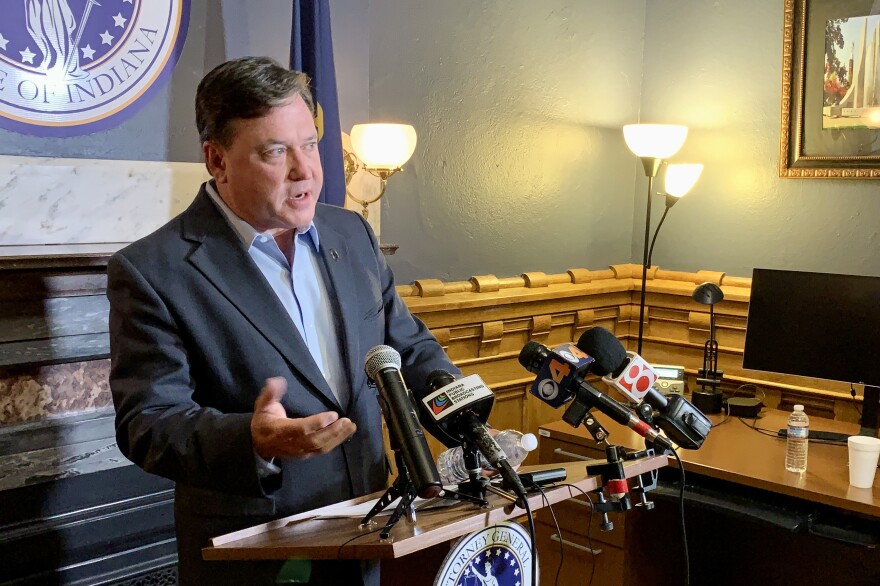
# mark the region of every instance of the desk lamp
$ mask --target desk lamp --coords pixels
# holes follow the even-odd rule
[[[714,305],[725,298],[722,291],[715,283],[705,282],[695,288],[691,296],[696,302],[710,307],[709,332],[709,337],[704,346],[703,367],[698,372],[697,382],[702,389],[692,391],[692,403],[705,414],[719,413],[722,408],[722,393],[716,388],[720,385],[724,372],[718,370],[718,343],[715,337]]]

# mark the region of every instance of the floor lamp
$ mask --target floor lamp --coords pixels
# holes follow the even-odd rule
[[[702,172],[703,164],[668,164],[666,167],[664,187],[665,205],[664,212],[654,232],[647,255],[647,266],[651,266],[654,246],[660,230],[670,209],[684,196],[692,189]]]
[[[628,147],[642,162],[645,174],[648,178],[648,185],[642,274],[641,283],[639,324],[637,344],[637,353],[641,355],[642,351],[647,272],[649,264],[649,249],[650,227],[653,181],[657,174],[664,159],[668,159],[680,150],[684,143],[688,130],[686,126],[661,124],[633,124],[624,126],[623,131],[625,140]]]

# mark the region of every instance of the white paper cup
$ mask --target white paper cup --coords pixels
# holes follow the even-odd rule
[[[860,436],[850,436],[848,440],[849,464],[849,477],[851,485],[858,488],[869,488],[873,486],[874,478],[880,456],[880,439],[874,437]]]

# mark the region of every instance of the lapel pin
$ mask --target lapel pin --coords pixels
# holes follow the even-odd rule
[[[334,261],[338,261],[339,259],[339,254],[336,249],[331,248],[329,252],[330,252],[330,255]]]

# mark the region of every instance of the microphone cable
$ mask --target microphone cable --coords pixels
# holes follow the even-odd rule
[[[529,530],[531,541],[531,586],[537,586],[537,559],[536,532],[533,515],[528,499],[524,497],[523,500],[528,517]]]
[[[586,497],[590,505],[590,514],[588,520],[588,525],[586,537],[587,542],[587,546],[590,550],[593,557],[593,562],[591,566],[590,578],[588,584],[591,586],[593,582],[595,574],[596,562],[595,556],[593,544],[591,536],[593,516],[595,511],[594,505],[590,495],[579,487],[573,484],[567,483],[563,483],[556,486],[564,486],[569,488],[569,492],[570,496],[572,488],[580,492],[584,496]],[[560,539],[562,539],[561,532],[560,534]]]
[[[680,521],[682,541],[685,565],[685,586],[690,585],[690,567],[689,554],[686,530],[685,517],[685,503],[684,499],[685,477],[685,472],[682,461],[677,451],[673,450],[672,452],[678,464],[680,475],[679,504],[680,512]]]
[[[549,511],[551,516],[557,533],[560,537],[559,549],[560,551],[560,560],[557,569],[554,581],[554,586],[558,586],[559,579],[562,567],[564,563],[564,545],[562,542],[562,532],[554,511],[544,491],[540,486],[536,484],[534,486],[540,493],[545,506]]]

